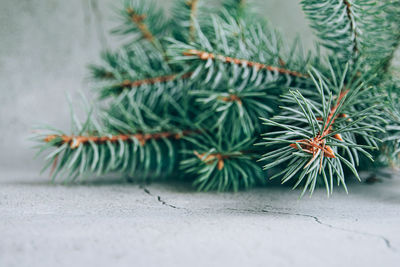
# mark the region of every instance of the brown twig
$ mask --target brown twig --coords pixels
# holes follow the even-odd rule
[[[222,170],[224,167],[224,160],[230,158],[230,156],[228,155],[224,155],[220,153],[216,153],[210,154],[209,155],[205,157],[206,153],[203,153],[201,154],[196,151],[194,151],[194,154],[202,161],[207,164],[213,164],[217,159],[217,166],[218,170]]]
[[[324,130],[322,134],[322,137],[324,137],[330,133],[334,123],[337,118],[341,116],[345,117],[348,115],[344,114],[338,114],[335,116],[334,116],[344,97],[348,94],[349,90],[342,90],[340,93],[338,99],[337,97],[336,105],[332,108],[331,109],[330,114],[329,114],[327,119],[327,123],[324,128]]]
[[[190,8],[190,23],[189,32],[190,40],[193,41],[195,40],[195,20],[197,13],[198,7],[197,9],[198,4],[198,0],[191,0],[187,2],[187,4]]]
[[[203,153],[201,154],[195,150],[193,152],[195,156],[208,165],[213,164],[217,159],[217,166],[218,170],[222,170],[224,167],[224,160],[226,160],[232,158],[237,157],[244,154],[250,155],[256,152],[255,150],[246,150],[240,151],[233,153],[228,154],[216,153],[212,153],[207,155],[207,153]]]
[[[142,34],[145,39],[154,44],[154,40],[155,38],[148,28],[148,26],[143,22],[146,17],[147,16],[143,14],[139,14],[132,8],[130,7],[126,9],[126,10],[128,14],[131,18],[132,22],[134,22]]]
[[[222,97],[222,96],[217,99],[219,99],[226,102],[236,102],[240,105],[242,105],[242,101],[240,97],[236,95],[232,94],[227,97]]]
[[[288,145],[293,148],[298,149],[298,144],[302,150],[313,155],[309,162],[305,166],[305,168],[309,166],[317,157],[319,155],[322,153],[320,163],[320,172],[322,169],[322,163],[323,157],[336,158],[335,154],[332,148],[328,145],[326,145],[326,136],[331,133],[333,125],[335,121],[338,117],[347,117],[346,114],[335,114],[337,110],[341,104],[344,97],[348,94],[349,90],[342,90],[337,99],[336,104],[331,110],[327,118],[327,121],[324,127],[323,131],[316,136],[310,139],[297,140],[295,143]],[[333,137],[343,142],[343,140],[340,134],[335,134]]]
[[[43,140],[46,142],[50,142],[58,138],[59,138],[61,143],[64,144],[66,143],[69,144],[71,149],[76,149],[82,144],[87,143],[91,141],[95,143],[115,142],[122,141],[132,141],[132,138],[136,138],[143,147],[147,141],[152,140],[156,140],[164,138],[172,138],[179,139],[183,136],[189,135],[195,133],[196,131],[189,130],[185,130],[178,133],[170,132],[164,132],[148,134],[144,134],[140,133],[136,134],[123,134],[111,136],[76,136],[70,135],[72,136],[64,135],[49,135]]]
[[[180,76],[175,74],[162,76],[148,78],[146,79],[132,81],[130,80],[126,80],[119,84],[113,87],[115,89],[121,90],[124,88],[132,88],[139,87],[143,85],[152,85],[158,83],[163,83],[175,80],[176,78],[186,79],[190,78],[193,72],[189,72]]]
[[[191,49],[184,52],[183,53],[184,56],[196,56],[202,60],[206,61],[210,59],[213,60],[218,60],[226,63],[230,63],[243,66],[250,67],[254,67],[258,70],[262,70],[275,71],[282,74],[287,74],[292,76],[304,78],[309,76],[296,71],[289,70],[284,68],[266,65],[258,62],[250,61],[243,59],[239,59],[225,56],[221,55],[216,55],[212,53],[209,53],[205,51],[202,51]]]

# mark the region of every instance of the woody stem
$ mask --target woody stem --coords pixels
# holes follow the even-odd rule
[[[281,74],[285,74],[296,77],[305,78],[309,76],[299,72],[286,69],[281,67],[277,67],[263,64],[258,62],[250,61],[243,59],[234,58],[222,55],[219,55],[198,50],[191,49],[184,52],[183,53],[184,56],[196,56],[200,59],[204,61],[210,60],[218,60],[227,63],[249,67],[254,67],[257,71],[261,70],[265,70],[277,72]]]
[[[132,141],[132,137],[138,140],[143,147],[148,140],[157,140],[163,138],[172,138],[179,139],[183,136],[189,135],[195,133],[195,131],[189,130],[184,130],[180,132],[164,132],[148,134],[140,134],[142,133],[134,134],[123,134],[111,136],[76,136],[70,135],[72,136],[64,135],[49,135],[43,140],[46,142],[50,142],[60,137],[60,142],[63,144],[68,143],[72,149],[78,148],[82,144],[90,142],[99,143],[111,142],[126,141]]]

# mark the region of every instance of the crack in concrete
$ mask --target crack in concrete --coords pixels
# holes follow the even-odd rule
[[[228,208],[228,210],[238,211],[242,212],[247,211],[245,212],[262,213],[268,213],[284,215],[295,216],[303,217],[313,219],[317,223],[323,226],[333,229],[346,232],[377,238],[383,241],[386,247],[393,251],[397,251],[392,245],[389,239],[385,236],[371,233],[354,230],[336,226],[328,223],[324,222],[316,216],[307,214],[287,212],[267,209],[256,210],[248,209],[240,209]],[[176,209],[185,209],[168,203],[162,199],[160,195],[154,196],[143,184],[139,187],[144,190],[145,193],[153,197],[156,197],[158,201],[163,205]]]
[[[178,207],[174,205],[168,203],[161,198],[161,196],[157,195],[158,196],[153,195],[145,186],[141,185],[140,188],[143,189],[144,192],[149,195],[153,197],[156,197],[158,202],[159,202],[163,205],[176,209],[183,209],[180,207]]]
[[[326,223],[322,221],[316,216],[307,214],[295,213],[280,211],[263,209],[258,211],[256,210],[246,210],[232,209],[230,210],[242,211],[259,212],[266,213],[270,213],[283,215],[296,216],[304,217],[313,219],[315,222],[323,226],[333,229],[351,233],[378,238],[382,240],[387,248],[393,251],[397,251],[396,250],[391,244],[390,240],[384,236],[383,235],[379,235],[366,232],[356,231],[358,230],[347,229],[342,227],[338,227],[328,223]]]
[[[273,213],[287,215],[291,215],[304,217],[311,218],[316,222],[321,225],[334,229],[338,230],[357,234],[367,236],[373,237],[381,239],[385,243],[386,247],[390,249],[395,251],[395,249],[393,248],[389,239],[381,235],[371,234],[373,233],[363,232],[359,231],[335,226],[331,224],[323,222],[316,216],[310,215],[309,214],[293,213],[277,211],[267,210],[263,209],[262,212],[264,212],[269,213],[267,212]]]

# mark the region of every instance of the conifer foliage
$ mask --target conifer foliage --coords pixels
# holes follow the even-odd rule
[[[95,105],[84,104],[87,118],[81,122],[72,112],[72,131],[66,134],[49,126],[34,137],[39,143],[39,153],[46,151],[44,170],[49,169],[53,178],[62,177],[68,181],[112,173],[131,179],[152,179],[175,177],[191,179],[198,190],[236,191],[278,178],[284,183],[303,188],[302,194],[313,191],[317,186],[324,185],[328,195],[332,193],[334,184],[341,185],[347,190],[346,179],[353,177],[360,179],[358,174],[364,167],[367,160],[393,166],[399,163],[400,147],[400,127],[399,84],[390,66],[400,41],[400,4],[396,1],[329,0],[325,1],[303,0],[302,7],[323,49],[303,51],[300,41],[288,42],[245,0],[175,0],[168,17],[155,1],[143,0],[125,0],[119,12],[120,25],[111,32],[124,37],[125,44],[115,51],[105,51],[101,56],[101,63],[90,66],[90,72],[98,98]]]

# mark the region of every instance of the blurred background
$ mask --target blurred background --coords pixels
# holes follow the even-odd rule
[[[46,123],[65,130],[69,129],[70,122],[69,107],[66,98],[66,92],[72,96],[73,101],[79,102],[78,91],[89,92],[87,65],[98,61],[100,51],[118,46],[118,36],[109,36],[109,31],[118,23],[116,9],[121,6],[120,1],[106,0],[0,0],[0,171],[6,172],[16,170],[37,175],[43,163],[40,159],[34,160],[35,150],[31,148],[34,144],[28,139],[35,124]],[[311,48],[314,40],[301,9],[299,0],[254,0],[260,13],[270,20],[272,26],[281,30],[286,38],[292,39],[300,35],[306,48]],[[159,0],[158,3],[167,10],[174,0]]]

